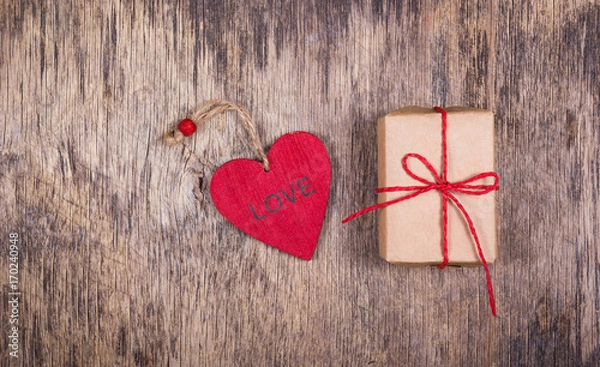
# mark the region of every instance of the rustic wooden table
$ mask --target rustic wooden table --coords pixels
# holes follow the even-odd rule
[[[42,366],[180,365],[185,366],[434,366],[541,365],[596,366],[600,364],[600,251],[598,247],[600,168],[600,4],[593,1],[316,1],[101,1],[99,5],[75,1],[1,1],[0,9],[0,211],[2,302],[1,365]],[[341,218],[376,201],[376,119],[384,113],[406,105],[462,105],[491,109],[496,113],[496,166],[502,179],[498,199],[499,260],[491,267],[499,315],[491,318],[482,268],[411,268],[387,264],[377,254],[376,215],[367,215],[345,226]],[[261,244],[226,222],[211,202],[208,189],[215,168],[234,157],[255,157],[234,114],[227,114],[200,127],[198,135],[176,148],[163,145],[161,135],[212,97],[235,101],[249,110],[267,147],[286,131],[305,130],[321,136],[333,159],[331,198],[315,257],[308,263]],[[9,234],[18,233],[18,283],[9,283]],[[18,358],[11,357],[11,314],[18,311]],[[200,204],[194,191],[203,173],[204,202]],[[10,284],[17,284],[18,302],[11,303]]]

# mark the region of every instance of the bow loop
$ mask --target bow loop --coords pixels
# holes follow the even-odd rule
[[[406,173],[412,178],[418,181],[427,185],[439,184],[443,183],[442,179],[436,170],[432,165],[426,158],[419,154],[413,153],[408,153],[403,157],[402,161],[402,165]],[[429,171],[432,175],[435,180],[435,182],[430,181],[416,174],[412,171],[408,165],[408,161],[410,158],[414,158],[421,162]]]
[[[487,194],[491,192],[499,189],[499,177],[497,173],[491,171],[478,174],[468,179],[454,183],[449,183],[450,190],[459,193],[478,196]],[[492,177],[495,181],[491,184],[472,184],[475,182],[480,181],[484,181],[487,177]]]

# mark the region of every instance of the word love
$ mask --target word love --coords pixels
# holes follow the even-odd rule
[[[297,199],[296,196],[296,186],[303,197],[307,197],[317,192],[313,189],[311,189],[311,184],[307,176],[306,176],[290,184],[290,191],[289,193],[282,189],[277,193],[268,194],[264,200],[264,207],[267,211],[261,215],[257,214],[257,211],[254,206],[250,204],[249,208],[252,213],[254,218],[259,221],[265,218],[268,214],[268,212],[273,213],[280,211],[285,204],[284,203],[288,202],[291,204],[295,204]]]

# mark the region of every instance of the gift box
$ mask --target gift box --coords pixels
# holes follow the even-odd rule
[[[481,265],[484,258],[487,263],[492,263],[497,257],[495,194],[499,177],[494,172],[494,128],[493,113],[487,110],[459,107],[445,108],[445,132],[446,140],[444,145],[440,110],[417,107],[407,107],[389,113],[378,120],[378,178],[379,188],[393,188],[379,191],[379,254],[388,262],[406,265],[434,265],[444,263],[444,227],[446,231],[447,264],[460,266]],[[459,204],[447,197],[446,222],[444,226],[444,195],[442,191],[447,189]],[[415,194],[405,200],[388,205],[396,199]],[[413,153],[420,155],[431,164],[431,168]],[[475,237],[479,240],[483,257],[479,252]],[[444,147],[447,153],[444,170]],[[460,209],[461,204],[465,212]]]

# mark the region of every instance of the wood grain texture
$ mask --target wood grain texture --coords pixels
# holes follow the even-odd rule
[[[92,4],[75,1],[4,1],[0,5],[0,239],[6,244],[11,232],[20,233],[21,345],[19,361],[11,361],[4,346],[1,365],[134,366],[172,365],[191,366],[240,365],[270,366],[345,365],[353,366],[514,365],[597,366],[600,362],[600,252],[598,248],[600,169],[600,4],[592,1],[443,1],[423,0],[401,1],[104,1]],[[490,109],[496,112],[496,166],[502,180],[498,198],[499,258],[492,267],[499,316],[491,320],[481,268],[410,268],[388,264],[378,257],[375,214],[342,226],[341,218],[376,201],[376,120],[381,115],[404,105],[462,105]],[[234,158],[254,158],[244,131],[229,114],[205,124],[184,149],[162,145],[161,135],[212,97],[231,100],[249,109],[261,138],[268,146],[287,131],[306,130],[322,138],[332,158],[332,192],[319,246],[312,261],[305,262],[268,247],[235,229],[220,216],[208,196],[211,175],[219,165]],[[9,319],[8,291],[2,283],[1,326]],[[205,201],[201,206],[194,192],[201,175]],[[8,275],[8,257],[0,257],[1,280]],[[1,332],[0,345],[8,345],[7,332]]]

